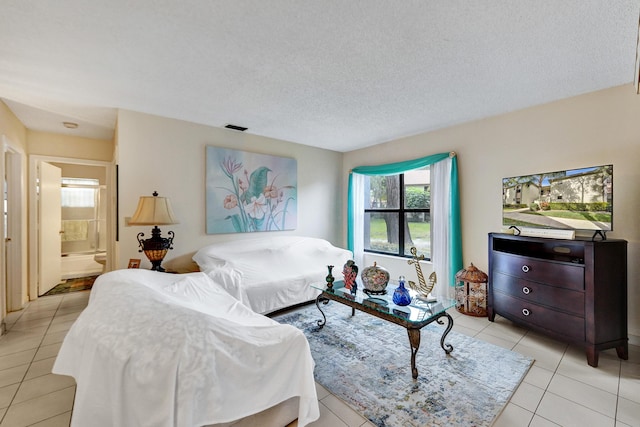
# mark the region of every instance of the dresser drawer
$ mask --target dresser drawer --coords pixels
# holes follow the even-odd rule
[[[572,265],[567,263],[550,261],[531,258],[503,253],[497,252],[493,252],[493,264],[492,268],[494,272],[501,272],[516,277],[574,290],[584,290],[584,267],[581,265]]]
[[[584,292],[558,287],[545,285],[518,277],[514,277],[501,273],[494,273],[491,278],[490,288],[494,291],[500,292],[515,297],[532,304],[548,306],[553,309],[584,317],[585,309],[585,296]]]
[[[531,303],[500,292],[493,292],[493,307],[496,312],[515,321],[519,321],[526,324],[539,327],[565,336],[575,340],[585,340],[585,318],[572,315],[537,305]]]

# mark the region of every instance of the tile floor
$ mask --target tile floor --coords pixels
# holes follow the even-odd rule
[[[620,361],[612,350],[601,353],[598,369],[589,367],[582,351],[517,327],[501,317],[493,324],[485,318],[477,318],[461,315],[453,310],[455,330],[535,358],[535,363],[494,425],[498,427],[540,426],[640,426],[640,347],[631,345],[629,361]],[[22,311],[9,314],[6,319],[8,332],[0,338],[0,427],[14,427],[29,426],[48,427],[69,426],[76,384],[72,378],[51,374],[52,366],[65,334],[87,303],[89,291],[40,298],[31,303]],[[351,427],[372,426],[367,421],[318,384],[321,418],[312,427]]]

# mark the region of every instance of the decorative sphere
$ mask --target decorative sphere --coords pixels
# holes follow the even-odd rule
[[[373,266],[366,267],[361,274],[361,279],[366,290],[376,293],[381,293],[385,291],[390,277],[389,272],[384,268],[377,265],[375,261]]]

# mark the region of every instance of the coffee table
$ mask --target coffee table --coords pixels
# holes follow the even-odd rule
[[[446,328],[441,337],[440,344],[447,355],[454,349],[449,343],[445,344],[446,337],[453,327],[453,320],[446,310],[456,305],[456,300],[447,298],[440,298],[436,301],[429,302],[419,297],[415,291],[411,290],[412,302],[407,306],[400,306],[393,303],[392,296],[396,286],[391,281],[387,287],[387,294],[377,295],[369,294],[362,291],[363,287],[359,282],[357,293],[353,294],[349,289],[345,288],[343,281],[335,281],[329,290],[324,283],[316,283],[311,286],[321,291],[316,300],[316,305],[323,318],[317,321],[319,328],[323,328],[326,323],[326,317],[319,304],[327,305],[331,300],[352,307],[352,316],[358,310],[387,321],[405,327],[408,333],[411,350],[411,372],[414,379],[418,378],[418,372],[415,361],[420,344],[421,328],[435,321],[439,324],[444,325],[442,318],[446,318],[448,322]]]

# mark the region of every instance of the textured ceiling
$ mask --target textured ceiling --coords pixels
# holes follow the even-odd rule
[[[72,134],[111,139],[118,107],[220,127],[228,123],[249,127],[249,133],[345,152],[398,138],[623,84],[633,91],[640,0],[420,0],[286,0],[112,0],[104,3],[81,0],[0,0],[0,97],[30,129],[64,133],[61,121],[77,121],[81,126]]]

